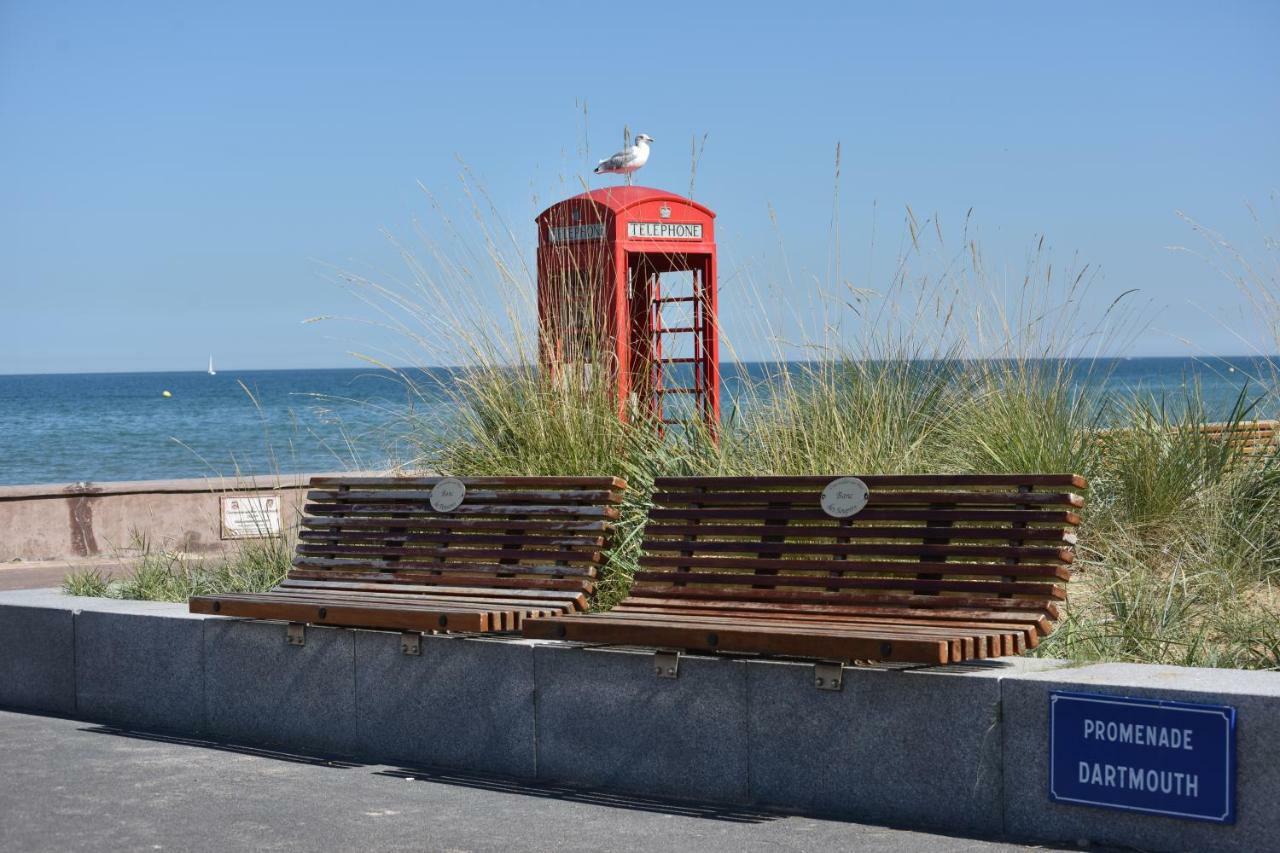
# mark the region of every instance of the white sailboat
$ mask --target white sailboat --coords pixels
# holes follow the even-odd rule
[[[214,365],[212,355],[210,355],[208,365],[208,374],[212,376],[212,375],[216,375],[216,370],[215,372]]]

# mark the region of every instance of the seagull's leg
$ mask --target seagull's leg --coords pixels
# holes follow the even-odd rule
[[[632,186],[633,173],[628,173],[626,177],[626,186]]]

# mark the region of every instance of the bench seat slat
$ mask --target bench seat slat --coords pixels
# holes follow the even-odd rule
[[[265,594],[251,598],[225,594],[216,596],[195,596],[188,602],[191,612],[274,620],[292,621],[344,627],[375,627],[402,630],[434,631],[446,628],[457,631],[482,632],[493,630],[493,614],[482,611],[469,611],[348,603],[337,601],[325,604],[293,600],[288,596]],[[323,607],[325,616],[319,615]],[[441,624],[442,615],[446,621]]]
[[[1025,640],[1036,635],[1034,628],[987,622],[955,620],[945,623],[929,620],[914,620],[902,618],[880,618],[845,616],[811,615],[796,613],[756,614],[749,616],[716,612],[679,612],[650,608],[616,608],[608,612],[611,618],[621,620],[649,621],[656,615],[673,624],[709,625],[714,624],[742,625],[755,624],[796,627],[872,626],[878,633],[897,632],[949,638],[958,632],[989,635],[1018,635]]]
[[[525,636],[537,639],[565,639],[578,641],[736,652],[749,652],[819,658],[870,659],[941,664],[949,662],[950,653],[947,641],[934,638],[921,637],[888,641],[877,636],[875,631],[822,631],[810,628],[802,630],[756,626],[745,628],[716,628],[710,632],[694,627],[669,624],[660,619],[643,622],[610,620],[607,614],[591,614],[572,618],[548,617],[525,620],[523,627]],[[710,634],[715,635],[715,643],[710,642]]]

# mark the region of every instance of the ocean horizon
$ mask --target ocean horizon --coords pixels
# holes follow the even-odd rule
[[[357,367],[274,370],[219,370],[215,376],[203,371],[0,374],[0,484],[33,484],[299,473],[359,469],[379,469],[411,461],[414,446],[405,435],[411,430],[428,432],[446,425],[453,409],[446,388],[464,368],[403,368],[415,381],[412,389],[392,370]],[[1275,399],[1266,395],[1280,356],[1173,357],[1073,360],[1081,389],[1163,400],[1175,412],[1186,402],[1188,389],[1196,389],[1208,420],[1227,419],[1240,400],[1251,406],[1246,418],[1276,417]],[[723,409],[728,416],[744,398],[743,389],[764,381],[781,366],[775,362],[724,362]],[[1046,360],[1045,365],[1061,365],[1064,360]]]

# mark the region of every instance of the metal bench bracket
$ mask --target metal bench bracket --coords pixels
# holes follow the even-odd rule
[[[421,644],[422,634],[418,632],[403,632],[401,635],[400,648],[404,655],[420,656],[421,652]]]
[[[654,665],[656,677],[673,679],[678,678],[680,653],[678,652],[657,651],[654,656]]]
[[[843,662],[817,662],[814,667],[815,687],[820,690],[841,691],[843,682]]]
[[[291,622],[287,625],[286,634],[286,641],[288,645],[305,646],[305,623]]]

